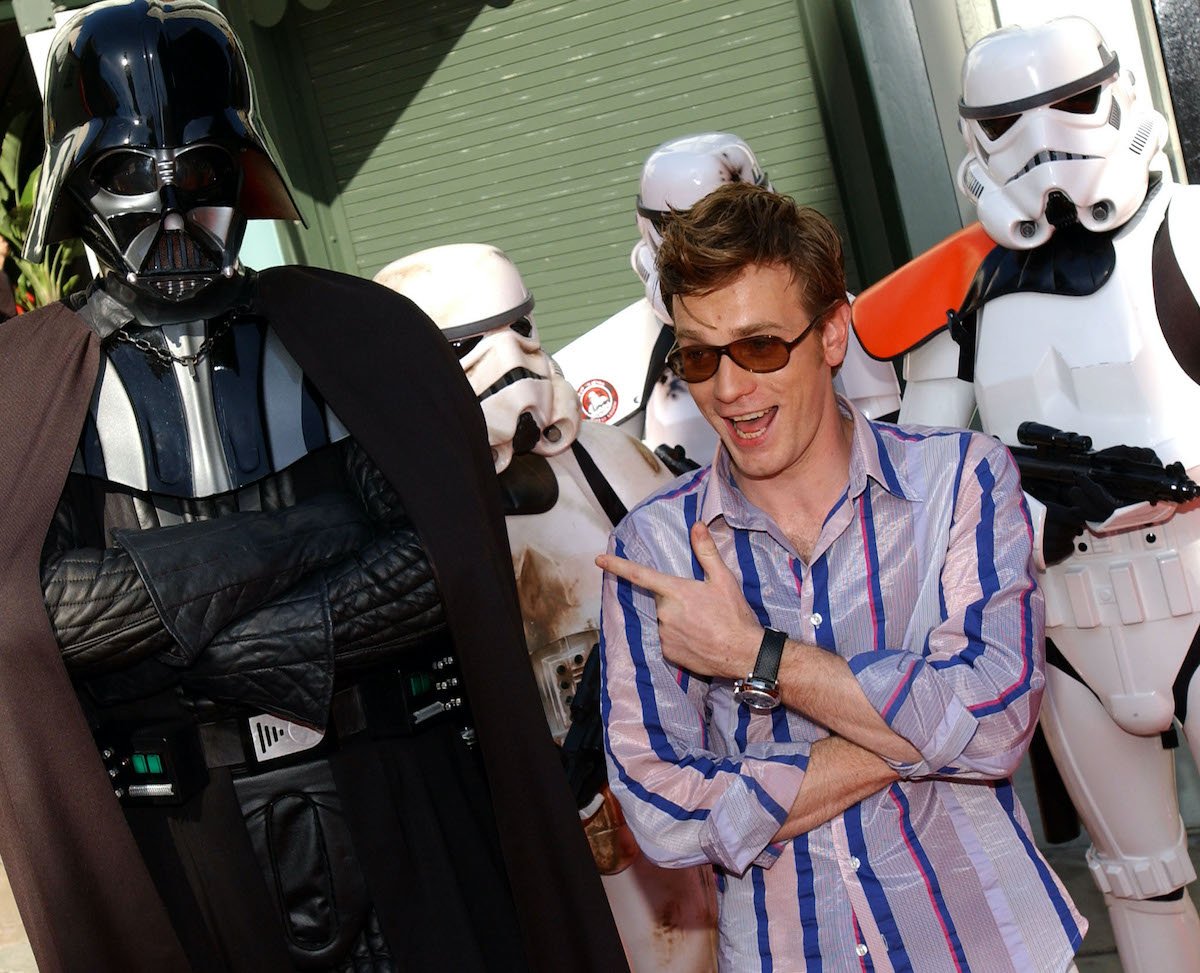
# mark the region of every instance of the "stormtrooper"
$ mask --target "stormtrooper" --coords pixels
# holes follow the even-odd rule
[[[388,264],[374,279],[408,297],[432,317],[454,349],[482,407],[504,504],[529,656],[551,733],[569,754],[567,764],[583,822],[632,969],[644,973],[699,973],[715,969],[715,902],[711,873],[700,869],[659,869],[641,854],[605,781],[599,713],[599,603],[601,574],[593,559],[628,508],[671,481],[671,475],[639,441],[616,427],[581,420],[575,392],[542,349],[532,313],[533,299],[514,264],[498,248],[477,244],[455,244],[423,250]],[[478,282],[469,290],[456,285],[466,278]]]
[[[207,3],[118,0],[81,11],[56,36],[47,59],[46,156],[25,255],[35,261],[50,242],[80,233],[104,271],[79,298],[0,324],[0,494],[4,499],[0,650],[0,850],[42,971],[323,971],[624,969],[624,959],[530,675],[490,457],[471,390],[437,329],[408,301],[367,281],[298,266],[253,273],[237,260],[246,220],[299,218],[260,126],[244,56],[225,19]]]
[[[968,151],[958,171],[959,188],[976,204],[980,220],[862,295],[855,308],[855,325],[866,349],[882,357],[908,352],[901,421],[966,426],[976,408],[983,429],[1011,446],[1023,473],[1046,604],[1047,686],[1041,718],[1049,749],[1093,843],[1086,860],[1108,907],[1123,967],[1131,972],[1200,970],[1200,923],[1187,887],[1195,877],[1178,808],[1172,756],[1178,724],[1194,756],[1200,752],[1200,512],[1195,501],[1200,442],[1194,417],[1200,405],[1200,222],[1200,192],[1171,182],[1161,150],[1167,134],[1163,117],[1137,102],[1131,77],[1091,23],[1067,17],[1032,28],[1007,27],[981,40],[966,53],[959,111]]]
[[[746,142],[731,133],[706,133],[671,139],[653,151],[643,167],[636,209],[640,239],[631,252],[631,263],[644,287],[644,296],[554,354],[568,381],[575,387],[587,418],[624,428],[652,448],[681,446],[685,455],[700,463],[709,462],[718,444],[714,431],[697,410],[686,387],[665,364],[674,334],[670,315],[662,301],[655,266],[663,224],[675,212],[686,210],[723,183],[745,181],[770,188],[769,178]],[[868,417],[878,419],[893,415],[900,405],[899,386],[892,366],[867,357],[853,336],[845,360],[835,380],[839,393],[848,395]],[[659,455],[674,463],[669,453]]]

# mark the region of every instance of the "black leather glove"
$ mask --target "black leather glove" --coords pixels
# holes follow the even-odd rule
[[[1043,529],[1042,542],[1043,557],[1047,565],[1058,563],[1074,552],[1075,538],[1083,533],[1086,522],[1103,522],[1122,504],[1103,487],[1086,476],[1076,475],[1071,484],[1064,484],[1051,496],[1037,497],[1046,506],[1046,517]]]

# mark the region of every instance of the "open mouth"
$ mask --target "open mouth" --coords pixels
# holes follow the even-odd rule
[[[538,374],[524,367],[516,367],[505,373],[496,381],[487,387],[477,398],[482,399],[488,397],[517,382],[525,379],[544,380],[544,376]]]
[[[753,441],[762,437],[771,423],[777,411],[777,407],[771,407],[767,409],[724,418],[735,436],[739,441]]]
[[[1010,178],[1008,183],[1028,173],[1040,165],[1053,162],[1066,161],[1093,160],[1100,157],[1078,153],[1062,152],[1055,150],[1046,150],[1038,153],[1027,162],[1024,167]]]

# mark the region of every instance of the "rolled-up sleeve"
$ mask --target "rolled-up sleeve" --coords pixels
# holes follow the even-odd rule
[[[708,682],[677,669],[664,660],[658,636],[654,596],[649,592],[606,572],[602,600],[602,711],[609,782],[645,855],[662,866],[683,867],[709,861],[739,875],[752,865],[770,866],[780,851],[769,843],[786,818],[800,788],[808,761],[809,743],[750,745],[734,758],[710,751],[706,721]],[[610,553],[669,572],[638,535],[631,517],[623,522],[610,543]]]
[[[1044,613],[1042,595],[1036,584],[1032,559],[1032,531],[1015,464],[1002,444],[976,436],[967,450],[957,485],[946,555],[940,571],[939,592],[943,620],[930,630],[920,651],[888,650],[858,654],[847,660],[866,696],[892,729],[912,743],[924,759],[911,765],[888,761],[904,777],[947,776],[968,779],[1000,779],[1012,775],[1025,751],[1036,724],[1044,682]]]

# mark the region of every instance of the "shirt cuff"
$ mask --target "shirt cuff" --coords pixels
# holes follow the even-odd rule
[[[925,660],[913,653],[896,650],[885,650],[856,655],[849,660],[851,670],[869,701],[893,731],[910,742],[922,755],[923,761],[913,763],[883,759],[903,777],[933,775],[957,761],[975,733],[979,723],[947,683],[926,670]]]
[[[780,854],[782,848],[771,841],[785,821],[800,789],[807,764],[806,755],[775,755],[770,759],[743,758],[739,779],[726,790],[706,820],[701,836],[701,844],[708,859],[731,873],[742,875],[752,864],[770,868]]]

